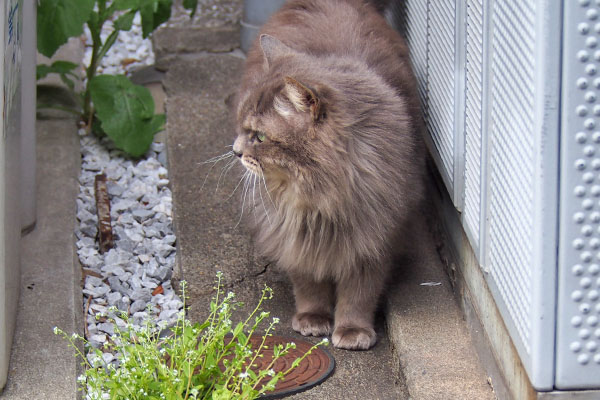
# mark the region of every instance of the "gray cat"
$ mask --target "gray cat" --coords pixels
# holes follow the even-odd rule
[[[246,169],[246,178],[258,185],[259,194],[248,200],[254,209],[254,216],[249,218],[258,250],[288,273],[294,288],[296,312],[292,322],[293,329],[304,335],[322,336],[332,334],[333,346],[346,349],[368,349],[377,342],[373,322],[376,307],[389,274],[392,256],[398,243],[411,241],[410,232],[402,232],[408,220],[416,211],[423,196],[424,150],[421,137],[422,119],[406,44],[369,2],[358,0],[291,0],[272,17],[249,52],[236,106],[237,134],[233,149]]]

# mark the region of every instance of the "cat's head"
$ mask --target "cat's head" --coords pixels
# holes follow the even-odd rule
[[[263,69],[252,84],[240,94],[237,110],[237,137],[232,148],[247,169],[273,183],[287,183],[304,179],[323,161],[322,147],[330,132],[328,113],[329,109],[327,88],[315,79],[314,71],[302,64],[302,56],[271,36],[261,35],[260,43],[264,59]]]

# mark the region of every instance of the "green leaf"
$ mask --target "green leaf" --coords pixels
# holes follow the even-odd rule
[[[140,0],[116,0],[113,2],[113,6],[118,10],[135,10],[139,9],[140,5]]]
[[[65,85],[72,91],[74,90],[75,84],[75,83],[64,74],[60,74],[60,78]]]
[[[140,11],[142,22],[142,34],[144,38],[148,37],[158,26],[169,19],[171,14],[172,0],[146,0],[140,7]]]
[[[117,40],[119,31],[118,30],[114,30],[108,37],[98,52],[97,56],[98,60],[101,60],[109,50],[116,41]]]
[[[42,64],[37,65],[36,74],[36,79],[38,80],[42,79],[51,73],[64,74],[62,75],[70,74],[75,76],[72,72],[72,70],[78,67],[78,64],[66,61],[60,61],[60,60],[53,63],[52,65]]]
[[[92,35],[93,35],[99,31],[99,27],[100,19],[98,13],[94,11],[92,11],[89,15],[87,22],[89,28]]]
[[[244,327],[244,324],[241,322],[239,322],[236,326],[233,331],[233,336],[234,338],[238,336],[242,331]]]
[[[137,12],[137,10],[133,10],[131,11],[126,13],[119,17],[114,23],[114,25],[115,29],[123,31],[128,31],[131,29],[133,22],[135,16]]]
[[[191,10],[190,17],[191,18],[193,18],[197,10],[198,0],[183,0],[183,7],[186,9]]]
[[[148,89],[142,86],[134,85],[125,76],[99,75],[92,79],[89,86],[97,117],[101,122],[102,129],[112,139],[116,146],[134,157],[141,157],[149,148],[155,133],[161,130],[165,122],[165,115],[154,115],[154,101]]]
[[[83,31],[83,25],[87,20],[94,6],[94,0],[39,0],[37,10],[37,36],[38,40],[37,45],[39,52],[47,57],[51,57],[61,45],[65,43],[71,37],[80,35]]]

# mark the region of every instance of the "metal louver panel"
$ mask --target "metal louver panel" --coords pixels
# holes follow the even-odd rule
[[[463,222],[472,244],[477,255],[480,256],[481,244],[480,238],[481,228],[482,176],[484,172],[482,132],[483,128],[483,68],[484,39],[483,35],[484,19],[483,0],[468,0],[466,4],[465,67],[465,160]]]
[[[455,56],[455,26],[456,18],[454,1],[429,1],[428,9],[427,44],[427,99],[425,109],[425,115],[428,131],[433,141],[438,158],[438,165],[449,189],[453,196],[456,183],[455,178],[455,137],[454,133],[455,117]]]
[[[421,92],[432,153],[473,248],[476,252],[488,285],[532,383],[538,390],[552,390],[554,383],[554,349],[557,227],[558,199],[558,138],[560,70],[559,58],[561,9],[554,0],[398,0],[405,5],[401,14]]]
[[[420,0],[407,0],[405,4],[404,26],[406,38],[411,48],[411,57],[414,70],[418,81],[422,104],[426,104],[427,70],[427,2]]]
[[[535,63],[534,52],[535,36],[534,3],[530,1],[505,1],[493,3],[491,37],[490,83],[491,93],[489,135],[489,243],[488,268],[526,352],[530,354],[532,288],[531,271],[533,263],[533,226],[535,151],[534,146],[534,85]]]
[[[461,137],[454,134],[457,121],[455,99],[457,95],[457,83],[455,77],[455,69],[458,58],[456,48],[456,9],[454,0],[425,1],[421,0],[405,0],[403,11],[398,11],[399,7],[393,6],[387,11],[401,15],[398,19],[397,15],[388,18],[403,20],[402,28],[411,49],[411,58],[419,86],[420,95],[426,121],[428,134],[427,138],[435,160],[446,185],[452,195],[455,205],[460,208],[463,202],[458,187],[462,185],[461,174],[458,168],[462,167],[457,158],[462,156],[462,151],[458,150],[456,140]]]
[[[484,267],[490,288],[533,385],[539,390],[550,390],[554,383],[554,351],[557,211],[558,182],[556,176],[558,157],[559,46],[560,42],[560,10],[552,0],[496,0],[489,5],[489,44],[487,48],[487,86],[489,90],[486,107],[487,123],[484,133],[487,137],[485,205],[486,227]]]

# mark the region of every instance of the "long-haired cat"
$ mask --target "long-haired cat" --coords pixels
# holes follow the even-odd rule
[[[333,346],[348,349],[368,349],[377,342],[372,319],[390,269],[391,257],[398,240],[411,241],[410,233],[402,233],[402,228],[415,211],[423,195],[424,151],[421,136],[421,120],[414,76],[409,63],[407,46],[370,3],[360,0],[291,0],[269,20],[249,52],[236,106],[237,135],[232,149],[247,170],[247,178],[259,183],[259,194],[249,201],[255,216],[249,218],[258,250],[287,272],[293,284],[296,306],[292,328],[304,335],[322,336],[332,334]]]

